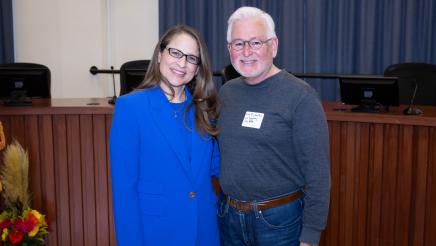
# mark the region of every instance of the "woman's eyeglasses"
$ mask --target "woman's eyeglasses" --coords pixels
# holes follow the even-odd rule
[[[199,65],[201,61],[200,58],[194,55],[189,55],[185,54],[181,51],[175,48],[167,48],[169,55],[175,58],[179,59],[185,56],[187,62],[195,65]]]
[[[272,38],[262,41],[256,38],[253,38],[252,40],[246,41],[239,39],[233,40],[232,42],[228,43],[229,47],[231,47],[231,49],[238,51],[243,49],[245,46],[247,43],[252,50],[256,50],[260,49],[263,45],[263,44],[268,42],[268,41],[272,40]]]

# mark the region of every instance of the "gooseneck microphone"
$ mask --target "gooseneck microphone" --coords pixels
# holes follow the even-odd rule
[[[423,114],[423,112],[422,110],[418,108],[414,108],[413,106],[414,102],[418,87],[418,83],[417,83],[416,79],[414,79],[415,85],[413,94],[408,107],[407,108],[403,110],[403,114],[408,115],[419,115]]]
[[[115,67],[111,66],[112,75],[113,83],[113,97],[110,99],[109,99],[108,103],[113,105],[115,104],[117,99],[115,85],[115,81],[114,70],[113,72],[114,68]]]

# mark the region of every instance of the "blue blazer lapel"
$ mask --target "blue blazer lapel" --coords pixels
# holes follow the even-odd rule
[[[172,109],[169,103],[167,98],[159,87],[157,87],[149,90],[151,95],[150,100],[152,118],[169,144],[179,160],[183,167],[187,176],[193,182],[193,178],[189,160],[188,153],[185,153],[183,146],[184,144],[182,138],[175,120],[172,114]],[[187,93],[188,96],[187,100],[192,100],[188,92]]]
[[[210,145],[211,138],[208,134],[200,133],[196,130],[196,125],[194,120],[193,123],[192,142],[191,165],[192,173],[195,180],[199,175],[201,168],[203,168],[211,163],[210,159],[206,159],[208,153],[211,159],[211,152],[207,148],[212,149]],[[194,110],[190,110],[190,117],[194,118]]]

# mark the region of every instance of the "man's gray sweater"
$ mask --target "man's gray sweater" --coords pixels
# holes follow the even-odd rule
[[[330,185],[329,152],[328,129],[323,109],[316,92],[305,82],[284,71],[282,71],[255,85],[249,85],[240,78],[232,80],[222,87],[219,94],[220,104],[220,116],[218,122],[220,132],[219,141],[221,160],[220,183],[224,193],[238,200],[257,201],[268,199],[301,190],[305,193],[305,205],[303,213],[303,229],[300,240],[307,242],[318,242],[320,235],[326,224],[329,203]]]

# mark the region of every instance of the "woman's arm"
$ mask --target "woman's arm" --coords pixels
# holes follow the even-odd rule
[[[119,246],[143,245],[142,238],[142,228],[140,218],[140,212],[138,199],[138,195],[136,189],[139,171],[139,127],[134,109],[128,105],[128,101],[123,97],[119,97],[116,103],[110,134],[110,154],[111,164],[112,186],[116,236],[117,240]]]

